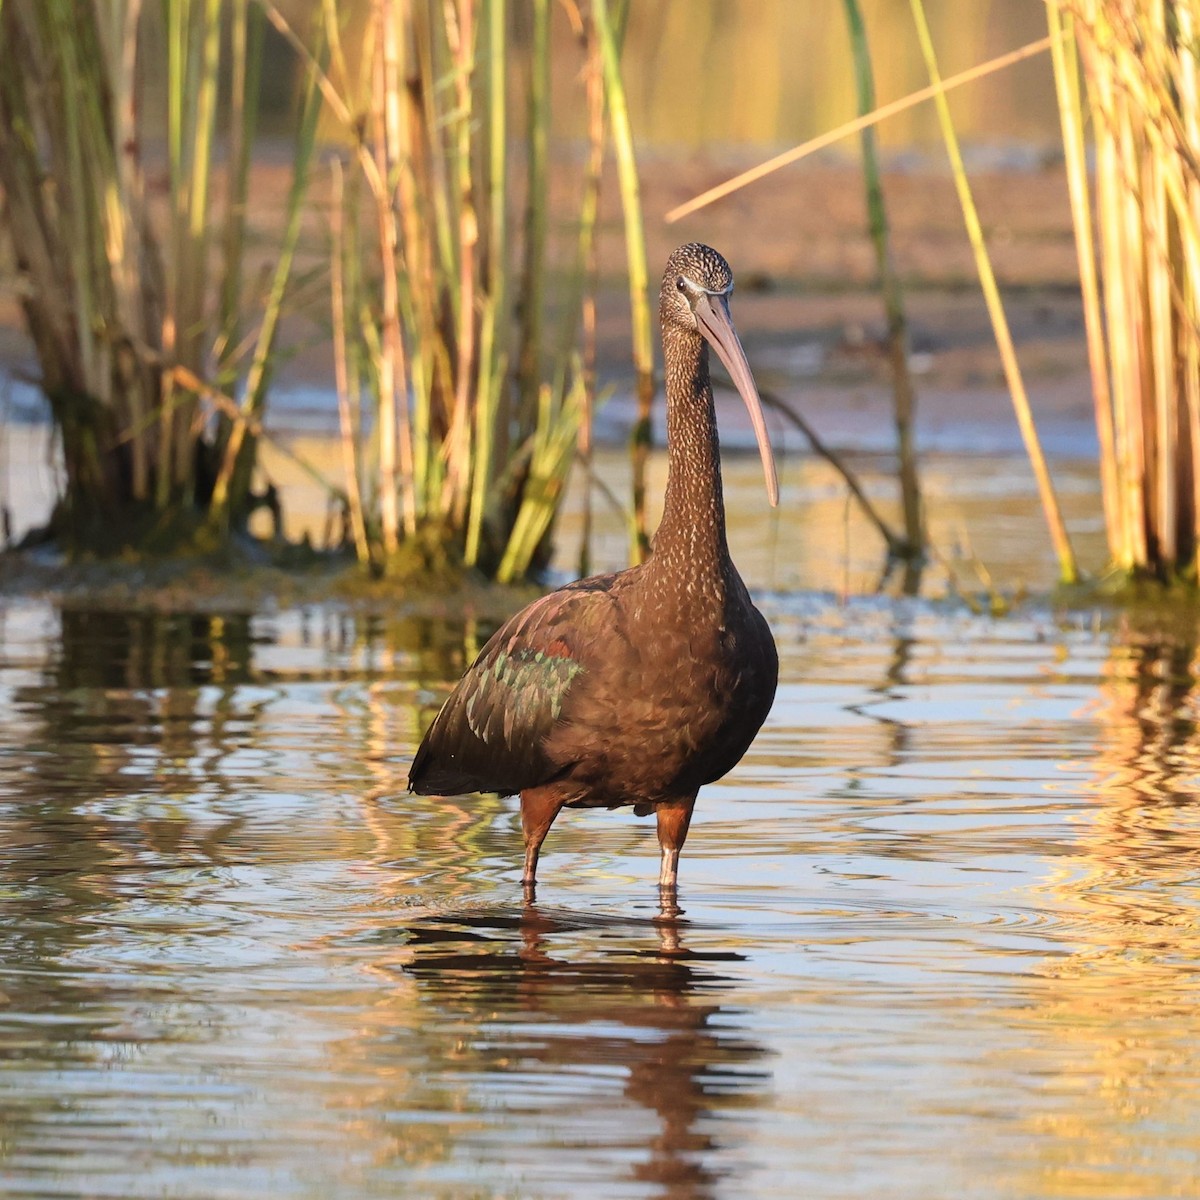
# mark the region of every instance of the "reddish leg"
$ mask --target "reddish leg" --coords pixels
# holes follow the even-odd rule
[[[676,888],[679,855],[686,839],[695,802],[694,795],[685,800],[659,805],[657,809],[657,829],[662,854],[659,884],[661,890],[673,892]]]
[[[562,807],[563,800],[555,787],[529,789],[521,793],[520,805],[525,848],[524,867],[522,881],[528,891],[535,885],[537,864],[541,846],[550,828]]]

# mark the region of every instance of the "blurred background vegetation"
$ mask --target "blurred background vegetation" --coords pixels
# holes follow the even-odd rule
[[[338,513],[332,539],[377,574],[463,563],[506,581],[542,567],[570,469],[588,481],[580,569],[587,570],[592,491],[622,511],[633,557],[645,549],[650,418],[655,389],[651,295],[662,254],[689,236],[719,243],[752,294],[795,284],[881,286],[901,485],[876,520],[888,552],[919,557],[925,537],[912,448],[915,396],[905,294],[934,280],[956,289],[981,280],[1003,380],[1016,408],[1064,581],[1079,573],[1038,437],[1009,311],[1013,287],[1066,286],[1077,301],[1093,406],[1109,557],[1119,576],[1195,579],[1200,400],[1197,344],[1197,0],[909,0],[804,4],[781,0],[633,2],[626,0],[230,0],[108,0],[81,8],[68,0],[0,0],[0,33],[12,68],[0,82],[0,180],[13,269],[8,274],[58,435],[64,479],[47,534],[75,553],[212,549],[242,536],[261,507],[281,526],[278,494],[260,470],[279,375],[306,372],[339,416],[334,458],[298,464]],[[832,153],[670,226],[661,213],[779,150],[840,127],[854,116],[1024,46],[1037,51],[938,100],[909,106]],[[610,379],[629,398],[630,492],[595,470],[593,427]],[[952,184],[966,255],[927,216]],[[1075,264],[1037,227],[1052,208],[1075,233]],[[805,313],[793,296],[776,302],[776,326],[794,340]],[[784,419],[809,431],[790,396],[777,400]],[[952,170],[922,174],[947,149]]]

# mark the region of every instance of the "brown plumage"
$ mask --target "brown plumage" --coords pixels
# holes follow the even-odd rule
[[[778,490],[758,397],[729,314],[730,267],[714,249],[693,242],[671,253],[659,294],[664,349],[669,470],[663,517],[646,563],[626,571],[582,580],[541,598],[514,616],[492,637],[437,715],[413,760],[408,787],[419,794],[520,793],[525,846],[524,883],[532,889],[541,843],[562,807],[632,806],[640,816],[656,812],[662,855],[660,887],[675,889],[679,857],[699,787],[723,776],[741,759],[770,710],[777,682],[777,653],[768,625],[754,606],[728,552],[708,348],[716,348],[748,406],[758,438],[772,505]]]

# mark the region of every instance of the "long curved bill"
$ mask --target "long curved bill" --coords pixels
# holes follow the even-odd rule
[[[745,403],[749,412],[761,457],[769,501],[772,506],[778,505],[778,482],[772,450],[768,436],[760,398],[744,352],[733,324],[727,295],[708,293],[695,303],[694,310],[700,330],[721,359]]]

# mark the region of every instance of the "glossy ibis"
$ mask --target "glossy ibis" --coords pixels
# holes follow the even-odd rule
[[[705,245],[691,242],[670,254],[660,291],[660,319],[664,349],[669,469],[664,511],[649,558],[636,568],[577,581],[530,604],[492,636],[434,719],[412,763],[408,788],[422,794],[519,793],[525,850],[523,882],[532,891],[541,844],[562,807],[633,807],[637,815],[656,814],[661,853],[660,888],[672,890],[698,789],[726,774],[744,754],[771,709],[777,682],[777,653],[769,627],[753,604],[728,552],[708,347],[715,348],[747,405],[757,437],[772,506],[778,502],[777,480],[759,397],[729,312],[733,275],[724,257]]]

